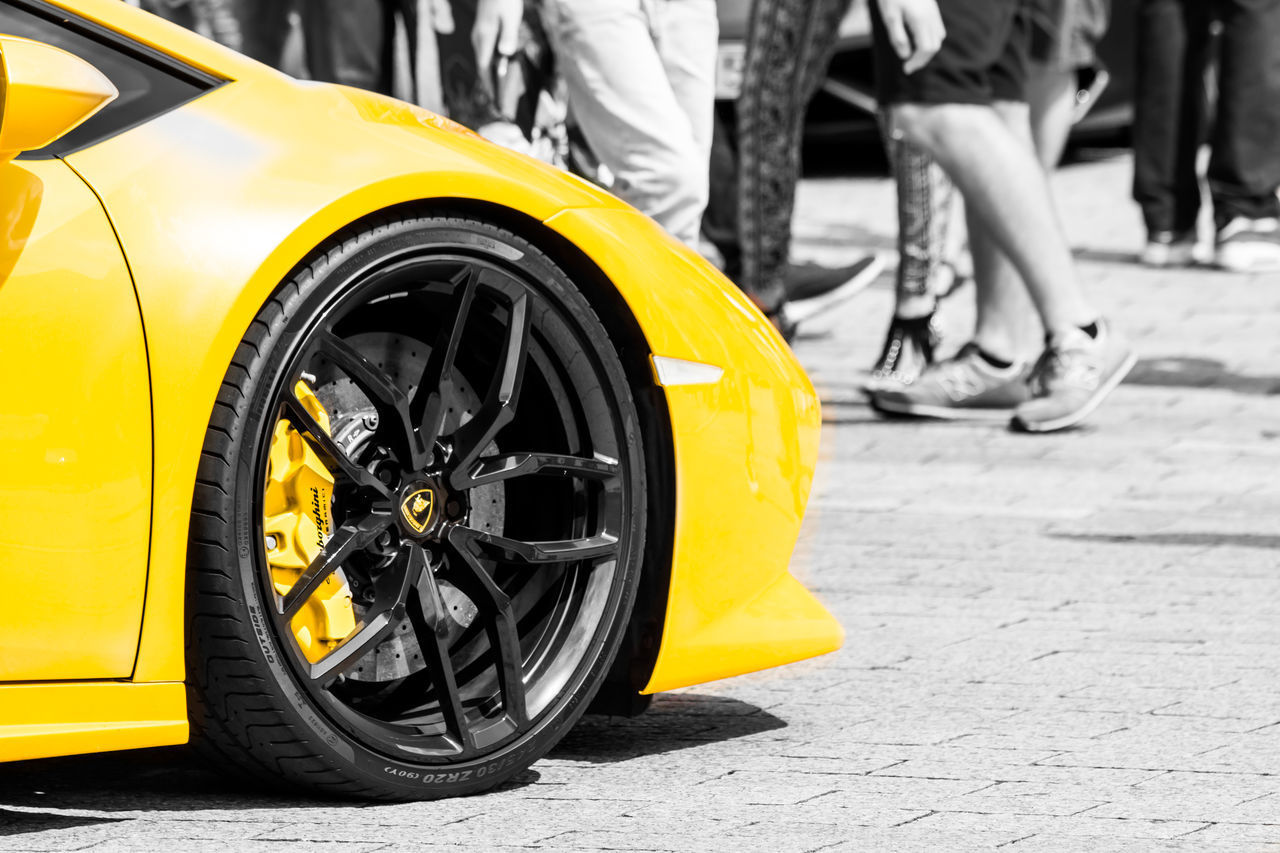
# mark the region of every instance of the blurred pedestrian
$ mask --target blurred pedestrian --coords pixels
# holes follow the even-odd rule
[[[1280,0],[1142,0],[1137,35],[1137,83],[1134,130],[1134,199],[1140,204],[1148,238],[1140,260],[1156,267],[1189,265],[1195,258],[1201,195],[1197,166],[1198,148],[1207,135],[1211,149],[1208,177],[1216,235],[1214,256],[1218,267],[1237,272],[1280,271],[1280,204],[1276,194],[1280,181]],[[1211,29],[1215,16],[1221,21],[1216,116],[1209,129],[1205,75],[1211,59]]]
[[[1137,358],[1131,348],[1086,300],[1077,280],[1073,260],[1053,209],[1047,179],[1034,151],[1027,95],[1028,57],[1031,46],[1033,4],[1027,0],[879,0],[872,6],[878,90],[893,134],[917,146],[939,163],[965,197],[978,303],[978,322],[972,340],[953,358],[930,365],[913,385],[872,394],[873,406],[891,413],[948,418],[1010,416],[1013,427],[1039,432],[1068,428],[1085,419],[1128,373]],[[1046,333],[1045,348],[1029,372],[1017,354],[1017,335],[1025,328],[1024,299],[1029,295]]]
[[[406,34],[416,34],[416,0],[222,0],[230,4],[241,33],[243,53],[278,69],[283,63],[286,44],[293,28],[291,15],[295,10],[300,14],[308,74],[313,79],[353,86],[387,94],[395,94],[397,30]],[[409,52],[412,67],[413,44],[410,39]]]
[[[878,275],[882,261],[870,253],[836,269],[813,264],[798,265],[789,262],[795,196],[801,170],[801,146],[806,109],[825,77],[850,0],[753,0],[750,10],[741,91],[733,104],[718,105],[713,139],[710,206],[705,234],[723,256],[726,275],[745,291],[788,338],[798,323],[854,294]]]
[[[524,12],[523,3],[486,4],[479,0],[434,0],[434,26],[439,50],[442,93],[447,114],[454,120],[476,131],[504,119],[496,102],[493,81],[494,63],[492,58],[499,49],[496,43],[483,45],[488,58],[482,70],[475,40],[478,29],[487,29],[495,36],[500,33],[504,36],[501,57],[514,56],[518,49],[518,38]],[[477,27],[477,14],[481,5],[485,6],[487,20],[483,27]]]
[[[230,6],[230,0],[141,0],[140,4],[143,9],[194,31],[198,31],[233,49],[240,49],[241,44],[239,28]]]
[[[482,10],[478,0],[435,0],[427,6],[433,8],[433,27],[438,49],[438,69],[444,110],[448,116],[496,143],[562,167],[566,165],[563,149],[565,108],[559,92],[555,63],[535,0]],[[480,42],[481,29],[488,29],[493,37],[503,34],[499,41]],[[477,27],[481,10],[487,15],[482,27]],[[483,70],[480,61],[480,51],[486,56]]]
[[[610,189],[661,224],[669,233],[691,246],[697,246],[701,219],[707,202],[718,25],[714,0],[543,0],[543,20],[567,88],[569,108],[591,150],[612,177]],[[472,36],[482,80],[491,78],[494,64],[509,60],[516,50],[523,4],[520,0],[479,0]]]
[[[964,247],[966,233],[963,220],[953,215],[962,207],[944,170],[919,148],[888,133],[888,119],[882,114],[881,125],[897,191],[899,263],[895,283],[895,308],[881,352],[871,372],[868,390],[890,390],[896,385],[912,384],[934,360],[941,341],[936,316],[939,300],[972,275],[972,261]],[[1033,0],[1031,15],[1027,95],[1031,133],[1038,159],[1046,169],[1057,168],[1071,129],[1096,101],[1109,76],[1097,56],[1097,46],[1107,30],[1110,0]],[[1025,306],[1026,323],[1012,336],[1013,352],[1019,359],[1034,357],[1035,319],[1029,304]],[[993,275],[1016,275],[1016,270],[1004,263],[993,268]],[[1002,286],[1014,299],[1015,285]]]

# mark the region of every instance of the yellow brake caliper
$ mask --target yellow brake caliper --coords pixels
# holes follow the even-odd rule
[[[285,595],[315,559],[333,532],[332,497],[334,480],[331,473],[299,433],[282,420],[276,426],[271,444],[264,500],[264,531],[268,563],[276,593]],[[290,626],[305,657],[314,664],[356,629],[350,589],[340,568],[329,576],[292,620]],[[296,397],[327,433],[331,429],[328,414],[307,383],[299,382],[294,388]]]

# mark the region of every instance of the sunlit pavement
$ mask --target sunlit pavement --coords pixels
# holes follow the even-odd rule
[[[954,850],[994,848],[1107,851],[1280,850],[1280,276],[1237,277],[1204,270],[1154,273],[1131,263],[1142,232],[1127,196],[1130,163],[1116,158],[1067,167],[1057,178],[1060,203],[1090,293],[1141,348],[1140,365],[1084,430],[1045,438],[1010,434],[1002,426],[883,422],[867,408],[859,385],[877,351],[890,308],[889,278],[804,329],[796,347],[825,400],[823,458],[810,515],[792,567],[847,626],[846,649],[824,659],[661,697],[648,715],[635,720],[588,719],[547,760],[498,793],[441,803],[375,806],[287,799],[234,788],[179,749],[39,762],[0,768],[0,850],[468,850],[581,849],[700,851]],[[834,262],[848,258],[852,245],[891,247],[895,219],[886,180],[811,180],[802,189],[798,253]],[[964,291],[948,307],[949,343],[959,347],[972,312]]]

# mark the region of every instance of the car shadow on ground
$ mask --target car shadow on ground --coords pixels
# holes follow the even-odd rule
[[[285,807],[332,807],[329,803],[270,789],[243,779],[234,779],[208,764],[191,747],[167,747],[17,762],[0,765],[0,836],[82,825],[111,819],[28,812],[24,809],[107,811],[221,809]]]
[[[100,817],[101,813],[160,811],[333,808],[333,801],[307,794],[274,789],[227,775],[206,763],[191,747],[167,747],[0,764],[0,837],[126,820],[130,817]],[[547,757],[554,759],[609,763],[716,743],[785,727],[786,723],[757,707],[734,699],[693,694],[670,694],[657,696],[648,712],[636,718],[586,716]],[[499,790],[518,789],[540,780],[536,765],[503,785]],[[95,812],[99,815],[66,814],[70,811]]]
[[[0,764],[0,837],[133,819],[137,812],[244,811],[305,810],[310,809],[333,810],[335,799],[295,789],[278,788],[227,774],[208,763],[192,747],[166,747]],[[494,790],[510,790],[533,784],[541,778],[536,769],[526,770]],[[345,805],[361,805],[358,800],[338,799]],[[78,810],[97,814],[67,814]],[[119,818],[101,816],[120,812]]]
[[[635,718],[585,716],[550,754],[548,758],[598,763],[611,763],[698,747],[785,728],[786,722],[756,706],[731,698],[689,693],[657,695],[649,710]]]
[[[0,837],[23,835],[48,831],[103,824],[118,823],[128,818],[108,818],[73,816],[57,814],[33,813],[16,811],[0,808]]]

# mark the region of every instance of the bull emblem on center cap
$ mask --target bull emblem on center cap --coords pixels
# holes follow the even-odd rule
[[[434,507],[434,495],[432,489],[424,488],[415,491],[406,496],[401,507],[402,516],[413,531],[420,534],[427,528],[431,521]]]

